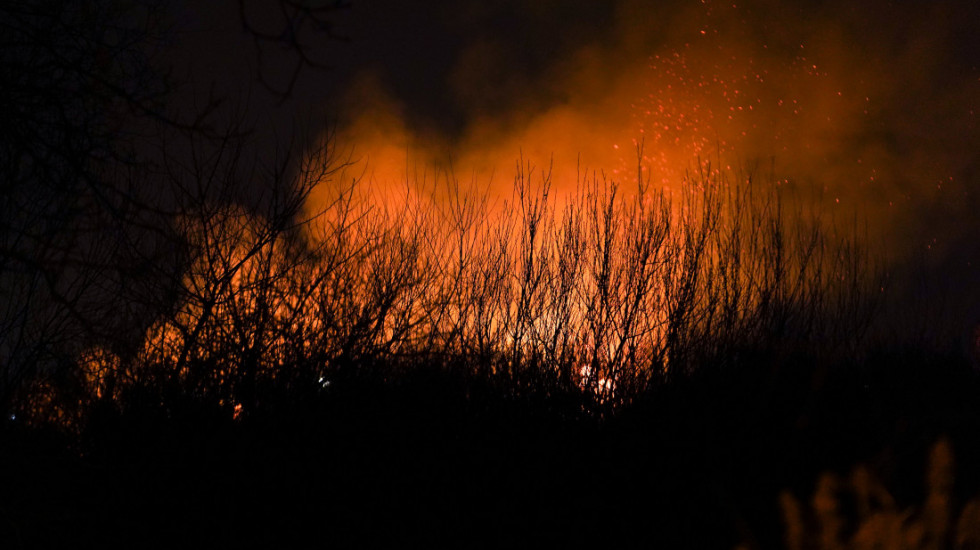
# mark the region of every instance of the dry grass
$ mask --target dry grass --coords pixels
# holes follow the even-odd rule
[[[822,473],[808,507],[789,492],[782,492],[780,499],[785,528],[785,546],[791,550],[820,549],[888,550],[913,549],[980,548],[980,499],[976,498],[961,504],[956,502],[953,494],[955,469],[953,450],[948,440],[940,439],[932,446],[924,480],[926,492],[923,502],[916,506],[900,508],[893,497],[865,465],[857,465],[846,480],[832,473]]]

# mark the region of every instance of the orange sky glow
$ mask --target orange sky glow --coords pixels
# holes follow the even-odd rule
[[[909,98],[940,65],[938,30],[950,15],[937,11],[921,22],[922,31],[895,46],[862,41],[844,13],[841,22],[819,18],[795,19],[790,11],[763,2],[750,5],[703,1],[672,15],[668,24],[653,27],[655,15],[638,2],[621,2],[617,10],[615,41],[583,44],[567,54],[503,109],[483,109],[479,97],[494,90],[493,65],[501,63],[493,45],[477,44],[460,53],[449,82],[433,82],[432,86],[449,86],[468,115],[463,130],[452,136],[414,123],[408,105],[389,91],[378,74],[366,69],[348,88],[345,113],[336,135],[338,146],[353,162],[344,177],[359,178],[373,191],[405,188],[405,182],[438,182],[450,170],[456,180],[508,198],[518,161],[536,168],[538,174],[551,170],[553,190],[573,193],[580,183],[594,175],[622,183],[636,182],[638,148],[642,144],[643,177],[665,192],[678,192],[685,173],[707,166],[780,185],[784,194],[845,221],[858,217],[869,222],[871,237],[884,241],[913,227],[918,234],[930,230],[911,218],[922,203],[960,204],[968,191],[959,177],[972,158],[971,140],[936,139],[921,135],[925,128],[976,137],[977,82],[952,82],[931,92],[928,100],[909,112]],[[324,195],[313,195],[311,210],[324,201]],[[652,39],[650,28],[668,30]]]

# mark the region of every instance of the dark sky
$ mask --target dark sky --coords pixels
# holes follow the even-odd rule
[[[212,88],[248,104],[257,121],[257,142],[285,135],[297,121],[316,132],[331,124],[338,130],[338,143],[371,167],[365,172],[372,185],[382,186],[410,165],[438,163],[451,156],[458,171],[507,184],[518,154],[540,165],[555,159],[557,186],[568,185],[578,162],[618,177],[634,165],[635,143],[641,138],[651,174],[668,188],[699,154],[736,166],[758,159],[774,163],[780,182],[806,192],[838,218],[867,220],[871,237],[895,273],[921,267],[933,287],[948,287],[963,315],[980,316],[974,288],[980,279],[980,198],[980,4],[970,0],[924,1],[741,1],[545,0],[530,2],[355,0],[330,17],[334,38],[302,34],[309,55],[327,68],[304,67],[286,99],[255,84],[256,73],[285,88],[296,53],[269,42],[257,48],[244,31],[237,4],[192,3],[178,12],[175,66],[199,96]],[[270,31],[283,28],[285,20],[273,10],[249,2],[245,12],[254,26]],[[918,290],[930,299],[937,290]]]
[[[877,109],[895,109],[895,130],[928,135],[935,130],[915,112],[931,102],[973,107],[980,75],[980,7],[967,0],[936,2],[794,2],[792,7],[773,1],[728,2],[702,1],[679,2],[564,0],[478,2],[449,0],[413,3],[390,0],[353,1],[330,17],[335,41],[304,32],[303,39],[314,59],[327,66],[326,70],[303,70],[289,99],[273,113],[284,120],[311,110],[342,119],[353,117],[348,90],[369,78],[379,93],[394,101],[412,131],[435,131],[456,139],[479,117],[530,117],[585,94],[581,80],[594,79],[589,95],[599,96],[625,73],[636,72],[654,56],[696,52],[691,76],[712,76],[733,52],[753,58],[756,65],[778,73],[800,55],[832,70],[829,78],[853,88],[876,92]],[[265,106],[263,94],[251,90],[249,85],[257,70],[284,89],[296,58],[287,50],[268,43],[258,48],[244,31],[237,3],[191,3],[178,14],[177,73],[185,71],[200,91],[216,83],[232,94],[250,93],[249,101]],[[245,2],[248,21],[260,30],[279,32],[285,22],[270,2]],[[949,105],[960,118],[969,113]]]

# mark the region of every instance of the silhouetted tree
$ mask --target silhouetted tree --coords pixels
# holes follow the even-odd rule
[[[225,153],[239,146],[248,133],[248,105],[221,124],[215,115],[226,98],[209,96],[202,104],[176,104],[174,91],[183,83],[172,79],[167,51],[174,42],[181,5],[157,0],[99,0],[79,4],[36,0],[0,5],[0,108],[4,121],[0,136],[0,406],[4,411],[27,379],[69,369],[84,348],[94,345],[108,346],[121,355],[136,354],[146,324],[178,299],[184,239],[173,222],[200,204],[206,181],[190,187],[169,177],[181,165],[203,169],[208,162],[191,156],[202,148],[191,142],[210,141],[210,152]],[[259,5],[262,15],[274,11],[282,17],[254,19],[255,11],[246,1],[240,4],[243,29],[257,41],[256,55],[266,55],[269,43],[300,61],[285,88],[275,91],[281,97],[290,91],[300,68],[316,65],[308,41],[314,36],[333,38],[325,15],[344,6],[277,0]],[[283,228],[280,212],[296,212],[280,186],[275,195],[242,188],[252,181],[225,182],[225,197],[212,185],[208,201],[232,200],[228,188],[266,204],[275,214],[265,218]],[[280,183],[300,166],[295,151],[275,168]],[[261,71],[254,76],[264,84],[270,81]],[[271,23],[282,24],[269,34]]]
[[[0,72],[5,85],[0,93],[4,124],[0,134],[0,191],[3,195],[0,217],[0,289],[4,309],[0,316],[0,407],[4,408],[23,378],[39,367],[65,361],[65,353],[75,352],[84,333],[103,328],[126,305],[116,300],[128,270],[139,267],[120,261],[134,215],[133,211],[145,197],[136,178],[122,176],[141,167],[132,141],[133,117],[158,117],[168,84],[152,64],[152,52],[160,43],[163,21],[157,3],[90,2],[79,4],[28,0],[0,6]]]

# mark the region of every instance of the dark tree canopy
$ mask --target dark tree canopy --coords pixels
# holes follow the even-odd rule
[[[230,149],[240,150],[249,139],[249,105],[222,111],[222,105],[240,98],[180,93],[186,88],[207,89],[207,82],[183,82],[173,75],[182,75],[170,50],[180,39],[180,21],[187,6],[164,0],[97,0],[90,2],[28,0],[0,5],[0,112],[4,121],[0,134],[0,388],[0,404],[6,404],[27,376],[55,372],[84,346],[96,341],[122,348],[175,299],[174,280],[179,279],[181,239],[173,220],[200,201],[230,200],[237,196],[264,196],[251,188],[255,181],[222,181],[223,192],[188,182],[188,173],[228,160]],[[257,66],[253,81],[269,87],[279,99],[288,95],[301,69],[321,68],[307,42],[316,36],[331,37],[328,16],[343,4],[283,1],[239,4],[242,31],[255,42],[255,57],[296,60],[284,85]],[[256,165],[288,159],[281,180],[297,168],[296,152],[251,161]]]

